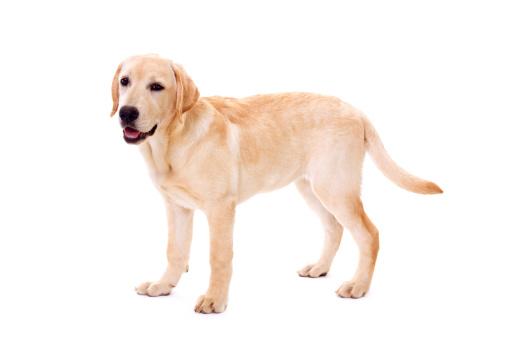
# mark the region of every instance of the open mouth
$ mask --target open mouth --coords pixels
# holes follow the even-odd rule
[[[157,127],[157,125],[155,125],[151,130],[145,133],[139,131],[133,128],[127,127],[123,130],[124,140],[128,143],[134,144],[145,139],[147,137],[153,135]]]

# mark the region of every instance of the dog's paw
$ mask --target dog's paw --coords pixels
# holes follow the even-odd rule
[[[141,284],[136,287],[135,286],[135,291],[140,295],[146,295],[154,297],[159,296],[165,295],[169,295],[174,287],[175,286],[168,283],[151,282],[147,282],[141,283]]]
[[[208,314],[211,313],[219,313],[224,312],[227,306],[227,299],[222,299],[219,297],[209,297],[205,295],[201,295],[198,299],[195,306],[195,312]]]
[[[367,285],[359,283],[353,281],[349,281],[342,284],[340,288],[335,292],[339,297],[346,298],[360,298],[364,296],[368,291],[369,289],[369,285]]]
[[[298,275],[302,277],[308,277],[315,278],[323,276],[326,276],[328,272],[328,269],[322,267],[317,264],[310,264],[297,271]]]

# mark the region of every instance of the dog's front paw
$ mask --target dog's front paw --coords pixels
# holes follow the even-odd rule
[[[174,287],[175,286],[168,283],[152,282],[148,281],[148,282],[141,283],[141,284],[136,287],[135,286],[135,291],[140,295],[146,295],[154,297],[159,296],[165,295],[169,295]]]
[[[342,284],[340,288],[336,291],[337,295],[343,298],[360,298],[364,296],[368,291],[369,289],[369,285],[363,283],[359,283],[354,281],[350,281]]]
[[[205,295],[201,295],[198,299],[195,306],[195,312],[208,314],[211,313],[219,313],[224,312],[227,306],[227,301],[226,297],[209,297]]]
[[[299,276],[304,277],[308,277],[315,278],[323,276],[326,276],[328,272],[328,269],[321,266],[317,264],[309,264],[304,267],[298,271]]]

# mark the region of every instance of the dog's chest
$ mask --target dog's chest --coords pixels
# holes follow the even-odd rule
[[[152,170],[149,173],[151,179],[154,185],[167,202],[179,205],[189,209],[199,209],[201,206],[201,202],[190,186],[178,178],[179,177],[170,171],[160,172]]]
[[[155,146],[146,144],[146,146],[140,149],[147,165],[148,172],[153,184],[162,195],[167,202],[172,203],[191,209],[196,209],[200,208],[201,204],[198,197],[196,195],[190,185],[179,172],[174,170],[168,162],[167,164],[165,153]]]

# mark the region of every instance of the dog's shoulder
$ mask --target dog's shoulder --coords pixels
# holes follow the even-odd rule
[[[246,102],[244,100],[230,97],[216,96],[201,98],[201,100],[211,105],[216,112],[231,122],[237,124],[241,123],[248,116],[251,109],[250,105]]]

